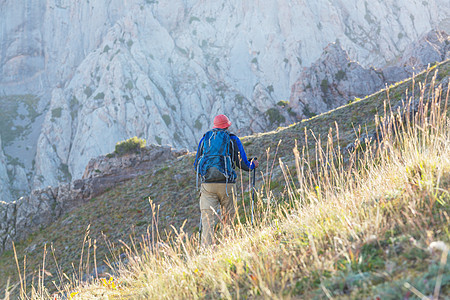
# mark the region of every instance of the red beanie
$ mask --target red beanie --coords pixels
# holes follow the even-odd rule
[[[228,117],[222,114],[218,115],[214,118],[214,127],[212,128],[217,128],[224,129],[229,127],[230,125],[231,127],[231,123],[228,118]]]

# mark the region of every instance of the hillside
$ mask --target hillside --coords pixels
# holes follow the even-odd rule
[[[172,227],[179,229],[184,223],[184,231],[190,236],[197,232],[199,219],[198,200],[192,166],[194,154],[190,153],[167,163],[163,166],[113,188],[59,219],[51,226],[29,236],[27,240],[16,244],[17,257],[22,269],[24,262],[23,258],[26,254],[27,281],[28,285],[44,261],[43,253],[46,248],[45,269],[45,286],[52,287],[52,280],[59,284],[59,272],[84,278],[83,274],[92,274],[94,254],[100,268],[98,273],[108,278],[105,272],[110,272],[102,262],[107,255],[112,263],[117,261],[126,250],[124,244],[133,245],[149,232],[151,238],[155,234],[152,230],[153,219],[157,221],[160,234],[164,240]],[[303,148],[310,158],[308,162],[312,169],[322,164],[314,146],[318,140],[326,148],[329,131],[333,135],[335,149],[365,148],[363,136],[370,137],[377,133],[375,115],[384,116],[385,111],[402,109],[402,101],[413,94],[420,95],[420,83],[427,87],[425,94],[430,96],[438,84],[442,84],[446,95],[450,68],[450,60],[433,67],[415,78],[399,83],[366,98],[357,100],[337,109],[296,124],[270,132],[242,138],[247,154],[258,157],[261,162],[257,184],[259,199],[273,199],[280,203],[291,199],[290,187],[279,165],[280,161],[290,168],[294,179],[295,159],[292,150],[297,142],[300,152]],[[376,253],[398,246],[395,264],[405,264],[404,269],[420,276],[426,273],[424,269],[436,265],[437,260],[422,250],[424,246],[414,248],[409,242],[412,236],[419,244],[428,241],[426,231],[420,233],[420,229],[431,231],[431,239],[443,239],[448,245],[449,235],[443,229],[448,228],[448,191],[450,179],[446,168],[440,188],[447,192],[443,194],[443,208],[432,214],[433,220],[426,226],[421,223],[408,234],[398,232],[378,239],[378,247],[373,247],[375,254],[359,245],[355,251],[370,253],[374,265],[378,264]],[[288,293],[299,294],[305,291],[319,293],[322,285],[313,283],[321,278],[330,278],[332,274],[328,274],[330,268],[322,267],[317,274],[308,273],[302,278],[284,278]],[[0,286],[5,286],[9,277],[17,292],[17,269],[13,251],[3,252],[0,258]],[[270,297],[262,285],[247,283],[240,285],[242,278],[238,277],[238,286],[232,288],[233,293],[245,292]],[[349,293],[363,285],[364,280],[356,279],[361,273],[354,253],[350,251],[349,261],[356,264],[353,281],[357,285],[348,287]],[[219,286],[205,284],[201,286],[211,286],[212,290],[198,290],[199,295],[207,297],[221,296],[227,298],[226,294],[221,294]],[[241,176],[243,183],[238,203],[248,204],[248,176]],[[324,290],[344,284],[348,279],[340,281],[334,277]],[[378,272],[382,269],[367,267],[363,272]],[[393,268],[393,278],[399,275],[400,269]],[[272,291],[283,290],[275,282]],[[436,69],[436,84],[430,83]],[[376,281],[380,285],[388,283],[386,279]],[[443,288],[449,289],[447,276]],[[344,159],[352,161],[344,151]],[[308,251],[297,250],[308,256]],[[361,139],[361,144],[355,143],[355,139]],[[53,255],[59,263],[55,266]],[[151,207],[158,211],[154,215]],[[299,282],[294,286],[289,286],[293,282]],[[389,244],[390,238],[396,241]],[[337,136],[336,126],[340,129]]]

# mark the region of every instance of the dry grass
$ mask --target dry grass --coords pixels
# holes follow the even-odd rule
[[[318,137],[315,149],[293,147],[294,160],[285,162],[281,159],[275,161],[285,182],[282,193],[273,193],[271,188],[272,160],[267,154],[266,170],[261,170],[264,183],[258,192],[254,227],[247,222],[249,210],[244,190],[238,204],[246,204],[233,229],[218,231],[218,245],[212,248],[199,249],[198,236],[185,233],[183,227],[161,238],[158,229],[158,209],[153,205],[153,220],[146,236],[137,244],[125,245],[126,257],[112,257],[118,263],[115,274],[106,279],[93,278],[90,282],[82,281],[83,266],[90,266],[88,256],[81,260],[73,278],[59,273],[58,295],[75,299],[139,299],[256,298],[349,298],[380,297],[384,299],[424,295],[435,299],[450,292],[450,267],[447,260],[450,218],[450,122],[447,114],[448,86],[444,95],[441,86],[434,86],[434,79],[426,94],[425,84],[417,96],[420,100],[416,114],[405,110],[399,115],[386,113],[383,118],[376,118],[379,140],[359,145],[349,154],[343,154],[335,139],[339,140],[339,128],[333,128],[324,144]],[[21,276],[21,298],[44,299],[54,297],[44,285],[45,259],[31,291],[26,289],[25,276]],[[24,264],[16,260],[19,273],[24,274]],[[315,138],[309,133],[306,138]]]

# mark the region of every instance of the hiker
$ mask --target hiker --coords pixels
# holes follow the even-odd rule
[[[201,246],[207,246],[213,244],[214,238],[214,228],[217,222],[220,208],[222,223],[230,225],[234,219],[236,214],[235,193],[236,172],[234,170],[236,166],[245,171],[249,171],[257,168],[259,164],[257,160],[248,160],[242,144],[239,138],[227,130],[232,125],[227,116],[220,114],[215,117],[213,123],[213,129],[205,133],[199,143],[196,158],[194,164],[197,176],[197,180],[201,178],[200,197],[201,223]]]

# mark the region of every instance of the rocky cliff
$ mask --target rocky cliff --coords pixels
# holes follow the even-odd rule
[[[289,105],[290,112],[295,112],[297,120],[319,114],[346,104],[356,98],[362,98],[376,92],[385,86],[405,79],[426,68],[428,64],[433,64],[450,58],[450,37],[447,33],[439,31],[431,31],[409,46],[402,57],[398,62],[385,68],[374,69],[373,67],[365,68],[359,63],[351,59],[339,43],[333,43],[326,47],[320,58],[309,67],[304,69],[297,81],[292,88]]]
[[[12,198],[11,197],[9,190],[9,186],[10,186],[8,178],[7,169],[6,159],[2,149],[1,135],[0,137],[0,201],[8,201]]]
[[[0,91],[9,95],[30,93],[39,95],[38,106],[46,109],[41,122],[32,123],[41,131],[39,138],[29,138],[30,151],[23,155],[17,155],[14,146],[4,150],[11,157],[35,162],[33,167],[26,164],[18,185],[30,188],[39,188],[82,177],[85,166],[91,158],[111,151],[117,142],[136,135],[151,143],[192,149],[201,135],[211,124],[212,117],[219,112],[228,114],[238,135],[271,129],[289,121],[293,116],[276,104],[290,98],[291,87],[296,83],[304,68],[316,61],[329,43],[337,41],[352,61],[358,61],[364,69],[373,64],[377,68],[397,62],[409,45],[434,27],[450,32],[450,4],[444,0],[412,2],[408,1],[351,1],[327,0],[295,2],[275,0],[261,2],[223,1],[161,1],[145,0],[117,1],[88,1],[44,0],[19,2],[5,0],[0,15],[2,34],[0,46]],[[290,112],[303,113],[293,105]],[[321,109],[325,105],[312,103]]]
[[[127,7],[122,1],[114,0],[106,2],[102,1],[87,1],[75,2],[67,0],[51,0],[19,1],[6,0],[1,3],[0,17],[2,29],[2,39],[0,39],[0,89],[8,94],[30,93],[37,94],[48,94],[49,90],[59,85],[63,85],[73,74],[75,70],[91,51],[95,50],[99,45],[105,34],[122,15],[128,12]]]
[[[6,249],[11,249],[11,241],[20,241],[33,232],[49,225],[62,215],[69,212],[75,207],[80,205],[122,182],[136,177],[142,174],[148,174],[150,170],[157,171],[160,164],[168,160],[176,158],[188,152],[184,150],[173,150],[169,147],[151,146],[143,149],[138,153],[133,153],[120,156],[116,155],[102,156],[91,160],[86,168],[83,178],[68,183],[33,191],[30,195],[9,203],[0,201],[0,253]]]

